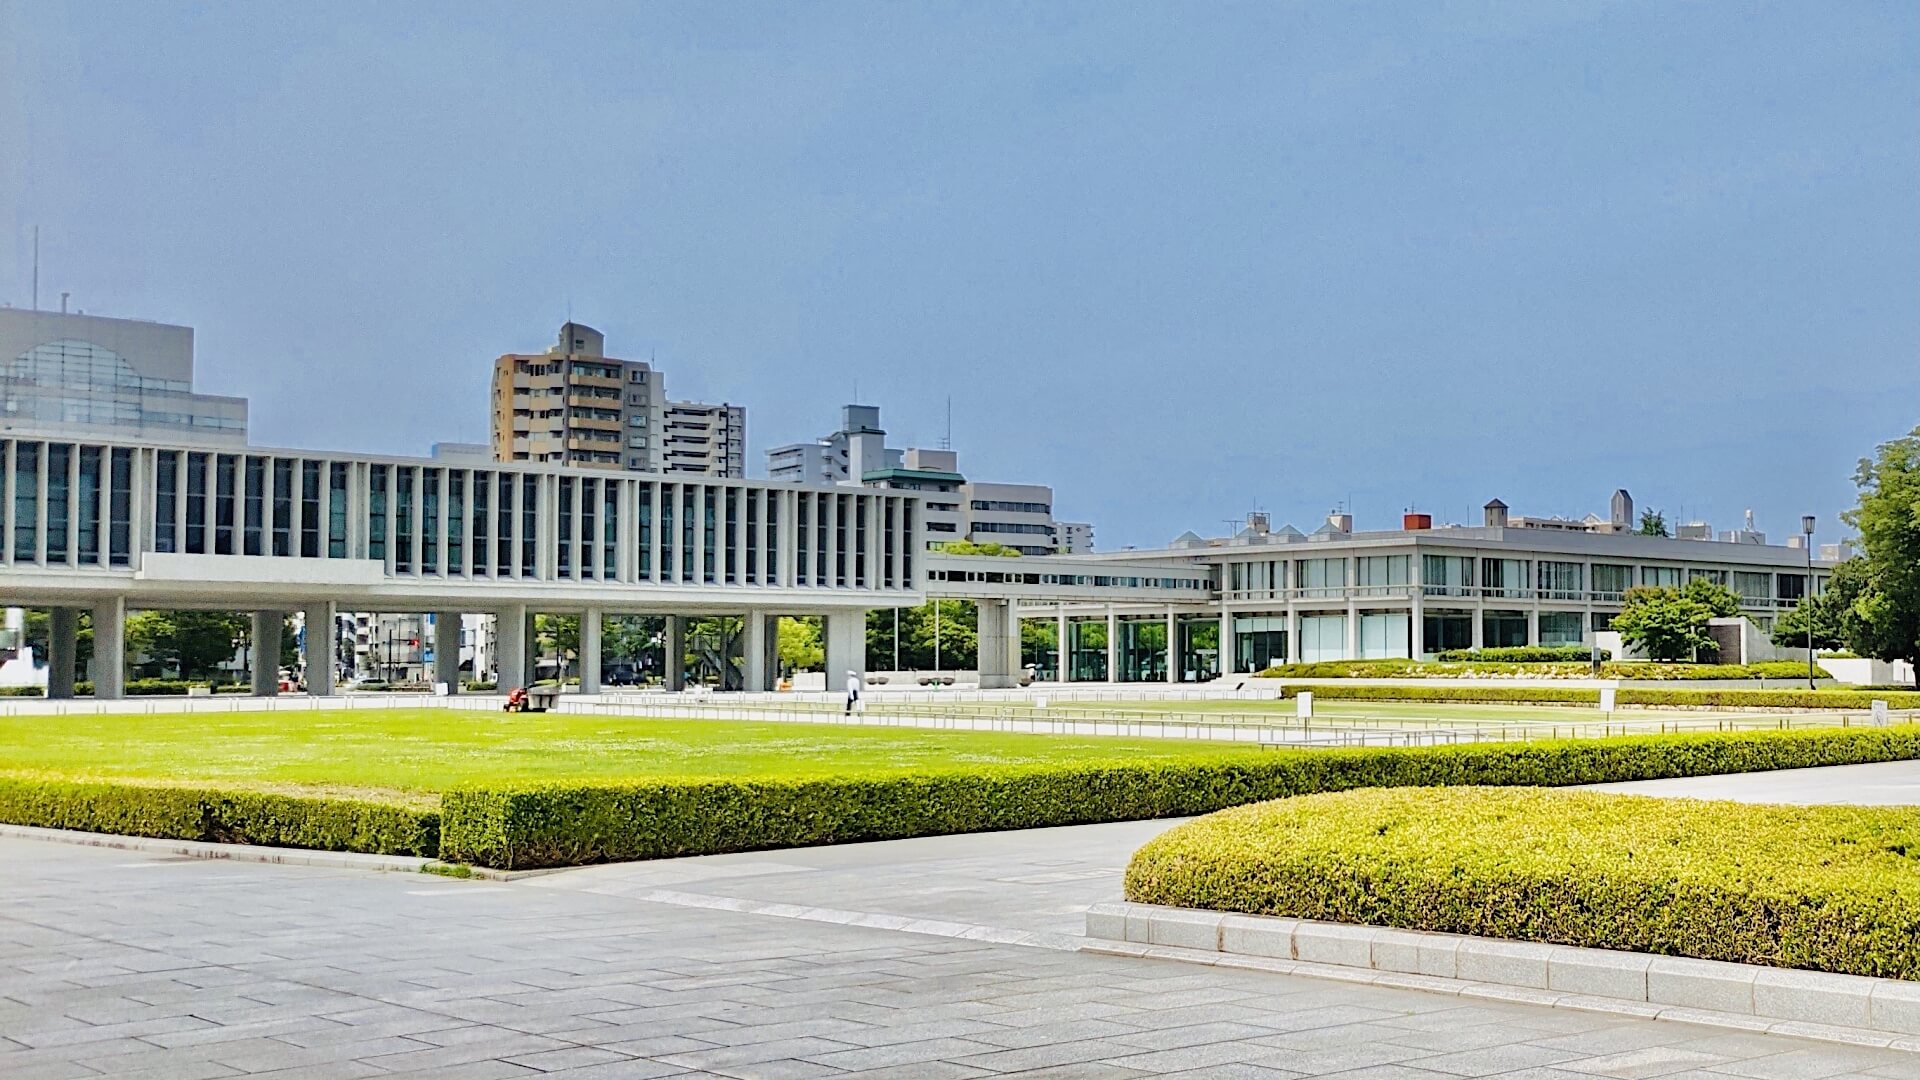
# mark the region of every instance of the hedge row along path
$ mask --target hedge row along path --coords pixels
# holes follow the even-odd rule
[[[510,869],[1197,814],[1280,797],[1360,787],[1515,784],[1550,786],[1920,758],[1920,727],[1655,736],[1406,749],[1264,750],[1241,744],[695,721],[669,722],[569,714],[517,717],[444,710],[0,718],[0,822],[185,839],[419,855]]]
[[[1796,807],[1517,788],[1465,788],[1332,792],[1228,810],[1173,829],[1143,846],[1126,871],[1126,896],[1134,902],[1610,949],[1902,979],[1920,979],[1920,820],[1909,807]]]

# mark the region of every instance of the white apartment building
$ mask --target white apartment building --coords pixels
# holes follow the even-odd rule
[[[1060,554],[1087,554],[1094,551],[1093,527],[1092,523],[1060,521],[1056,523],[1056,543]]]
[[[840,429],[812,441],[775,447],[767,452],[768,475],[771,480],[815,484],[859,483],[867,473],[900,466],[904,453],[884,447],[885,431],[880,425],[879,407],[867,405],[844,405]]]
[[[1046,555],[1060,552],[1059,527],[1052,517],[1053,490],[1045,485],[971,482],[959,469],[955,450],[910,448],[905,451],[886,447],[877,406],[844,405],[841,429],[811,442],[791,444],[768,451],[769,479],[807,483],[852,483],[925,493],[925,525],[929,547],[953,540],[1003,544],[1029,555]],[[1091,525],[1079,525],[1082,549],[1091,550]]]
[[[736,478],[744,477],[745,445],[745,408],[726,403],[714,404],[674,401],[667,404],[664,419],[664,471]]]

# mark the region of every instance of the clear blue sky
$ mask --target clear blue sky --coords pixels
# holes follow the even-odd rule
[[[419,452],[434,440],[484,440],[490,359],[545,346],[568,311],[605,331],[615,354],[659,360],[674,394],[746,404],[755,472],[766,447],[827,431],[852,393],[880,406],[897,444],[935,445],[952,395],[955,446],[978,479],[1053,483],[1060,515],[1095,521],[1101,547],[1154,544],[1259,506],[1306,527],[1347,499],[1364,526],[1387,526],[1407,506],[1466,521],[1493,495],[1526,514],[1603,512],[1611,491],[1728,529],[1749,505],[1777,538],[1810,509],[1834,532],[1856,458],[1920,419],[1920,3],[1892,3],[876,4],[76,3],[0,0],[0,301],[27,303],[30,225],[43,227],[42,301],[196,326],[203,389],[251,397],[255,439],[285,445]]]

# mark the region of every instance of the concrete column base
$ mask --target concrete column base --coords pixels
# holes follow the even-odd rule
[[[78,610],[70,607],[51,608],[49,627],[47,698],[65,700],[75,698],[76,686],[78,631]]]
[[[580,617],[578,661],[579,673],[579,692],[583,694],[596,694],[600,692],[601,679],[603,627],[603,613],[597,609],[587,609]]]
[[[119,700],[125,695],[125,600],[118,597],[96,603],[91,613],[94,639],[93,679],[95,700]]]
[[[336,603],[328,601],[310,605],[304,613],[302,662],[305,670],[307,691],[310,696],[333,696],[337,693],[336,680],[336,655],[338,631],[338,612]]]
[[[449,695],[457,695],[461,690],[461,681],[459,673],[461,641],[463,634],[463,617],[460,612],[434,612],[434,681],[446,684]]]

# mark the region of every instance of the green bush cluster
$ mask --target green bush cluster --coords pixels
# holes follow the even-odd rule
[[[1862,690],[1662,689],[1624,686],[1616,691],[1616,705],[1623,706],[1762,710],[1771,709],[1822,709],[1865,711],[1876,700],[1886,701],[1891,709],[1920,709],[1920,692],[1897,690],[1872,691]],[[1317,700],[1361,700],[1427,703],[1538,704],[1598,705],[1598,689],[1547,687],[1317,685],[1309,687],[1285,687],[1281,696],[1290,697],[1309,690]]]
[[[0,821],[22,825],[176,839],[383,854],[432,856],[439,848],[439,814],[436,810],[329,796],[304,796],[204,787],[0,776]]]
[[[1909,808],[1769,806],[1518,788],[1459,788],[1447,790],[1371,790],[1318,795],[1228,810],[1171,830],[1137,851],[1125,875],[1126,896],[1137,902],[1562,944],[1905,979],[1920,979],[1920,821]]]
[[[1445,650],[1436,654],[1436,660],[1443,662],[1549,663],[1570,662],[1590,662],[1591,649],[1584,645],[1566,645],[1562,646],[1532,646]],[[1601,649],[1600,657],[1603,661],[1611,659],[1611,652]]]
[[[745,778],[454,789],[442,797],[442,859],[505,870],[1196,814],[1275,798],[1365,787],[1518,784],[1552,786],[1920,758],[1920,727],[1904,725],[1884,728],[1638,737],[1441,747],[1322,750],[1251,750],[1244,756],[1165,763],[1102,763],[788,780]]]
[[[1489,657],[1493,653],[1540,653],[1557,651],[1550,649],[1515,649],[1440,653],[1441,660],[1429,662],[1400,658],[1369,660],[1321,661],[1278,665],[1262,671],[1260,678],[1413,678],[1450,679],[1480,677],[1503,678],[1591,678],[1593,670],[1589,661],[1541,660],[1520,657]],[[1747,665],[1723,664],[1626,662],[1603,662],[1600,674],[1602,678],[1631,681],[1804,679],[1808,670],[1803,662],[1770,661]]]
[[[212,688],[216,694],[246,694],[252,691],[249,683],[211,683],[203,681],[164,679],[134,679],[126,681],[124,693],[128,696],[186,696],[191,688]],[[14,687],[0,689],[0,696],[23,697],[43,697],[45,691],[39,687]],[[75,683],[75,695],[82,697],[93,696],[94,684],[88,680]]]

